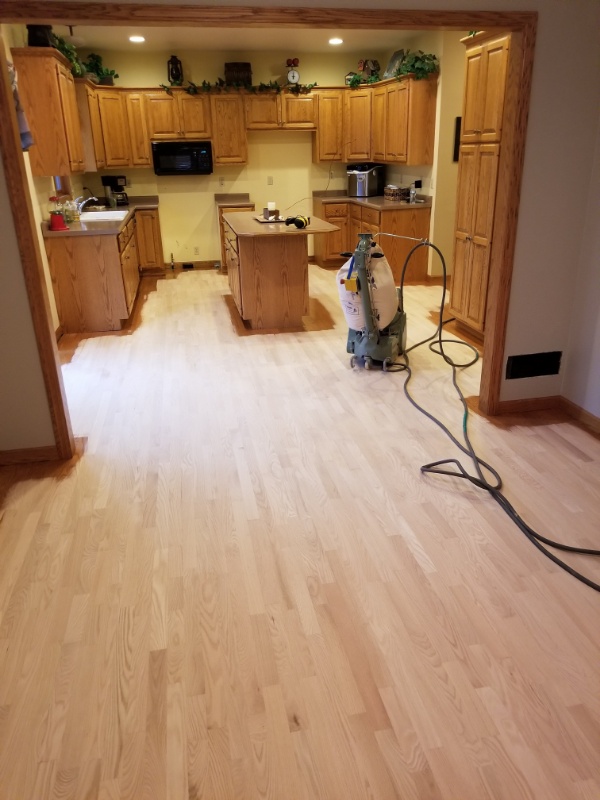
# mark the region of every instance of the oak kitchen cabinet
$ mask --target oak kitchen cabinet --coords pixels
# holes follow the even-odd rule
[[[314,243],[314,258],[321,265],[340,263],[340,254],[349,249],[348,220],[348,202],[338,202],[324,203],[315,198],[312,202],[315,216],[325,219],[328,223],[337,226],[339,230],[326,235],[315,236]]]
[[[362,89],[346,90],[344,97],[343,120],[343,140],[344,160],[348,162],[371,161],[371,114],[372,90],[369,86]]]
[[[148,134],[151,139],[188,139],[205,140],[211,138],[211,116],[209,100],[205,95],[191,95],[183,90],[173,89],[170,94],[164,91],[144,91]]]
[[[480,334],[484,334],[489,274],[490,247],[492,240],[506,83],[506,75],[510,38],[509,34],[501,37],[480,34],[462,40],[466,46],[467,71],[465,88],[457,189],[454,259],[449,309],[459,322]]]
[[[246,129],[251,130],[281,129],[296,130],[312,130],[316,128],[316,97],[311,94],[297,96],[288,92],[281,93],[249,93],[244,96],[245,122]]]
[[[343,158],[342,120],[344,103],[344,90],[321,90],[316,93],[317,101],[317,129],[313,143],[313,162],[341,162]]]
[[[165,265],[158,208],[154,209],[137,209],[135,213],[135,223],[139,268],[142,273],[149,273],[164,272]]]
[[[71,74],[69,62],[55,48],[35,47],[12,49],[13,62],[18,75],[20,97],[34,140],[29,152],[32,174],[38,176],[64,175],[84,171],[84,157],[75,90],[74,80]]]
[[[360,233],[371,233],[372,237],[380,233],[388,233],[420,239],[429,237],[431,206],[427,204],[390,203],[378,198],[365,199],[347,198],[325,198],[313,197],[313,212],[344,230],[345,239],[329,234],[333,244],[329,246],[324,237],[315,236],[315,262],[321,266],[334,268],[341,266],[345,259],[339,255],[343,252],[355,252]],[[375,239],[381,246],[392,269],[396,285],[400,282],[403,265],[415,242],[384,236]],[[411,257],[405,277],[405,281],[424,281],[427,277],[427,252],[424,247]],[[348,209],[344,225],[341,218],[344,206]]]
[[[150,166],[152,161],[146,115],[146,100],[145,93],[141,91],[125,91],[125,99],[129,132],[130,154],[130,166]]]
[[[249,200],[249,194],[241,194],[233,195],[216,195],[215,198],[217,209],[219,232],[219,238],[221,251],[220,274],[228,274],[228,248],[227,243],[226,230],[223,219],[223,214],[231,212],[253,212],[255,209],[255,204]]]
[[[416,80],[410,76],[399,81],[395,79],[376,86],[373,90],[373,159],[385,163],[401,163],[409,166],[432,164],[434,150],[437,83],[437,74],[427,79]]]
[[[124,93],[118,90],[104,90],[98,92],[98,102],[105,153],[105,167],[111,168],[129,167],[131,158],[129,127],[127,112],[126,99]]]
[[[247,138],[244,113],[244,97],[239,94],[210,94],[210,101],[211,115],[213,123],[212,149],[213,155],[213,163],[217,165],[236,164],[247,164],[248,157]]]
[[[68,333],[119,330],[131,314],[139,283],[139,276],[134,216],[117,233],[99,233],[91,232],[81,235],[73,231],[65,235],[45,237],[45,243],[60,323],[63,331]]]

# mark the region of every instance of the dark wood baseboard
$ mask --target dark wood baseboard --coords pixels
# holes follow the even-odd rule
[[[523,413],[555,409],[560,408],[560,402],[562,398],[559,396],[551,396],[549,397],[528,398],[516,400],[500,401],[498,404],[498,414]]]
[[[597,434],[600,434],[600,418],[585,410],[566,398],[562,396],[558,398],[558,406],[566,413]]]
[[[8,465],[23,464],[35,462],[54,461],[59,460],[59,456],[57,447],[53,445],[51,446],[5,451],[0,451],[0,465],[4,466]]]

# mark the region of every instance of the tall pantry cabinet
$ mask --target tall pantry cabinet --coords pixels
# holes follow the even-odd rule
[[[459,321],[480,334],[484,334],[490,257],[503,118],[510,35],[493,36],[482,33],[462,40],[467,48],[466,78],[459,155],[454,262],[449,310]]]

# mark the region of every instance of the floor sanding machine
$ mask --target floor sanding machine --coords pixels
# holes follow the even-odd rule
[[[348,326],[347,352],[352,354],[350,362],[352,367],[362,363],[369,370],[377,361],[385,372],[406,349],[406,315],[404,311],[401,288],[396,288],[392,271],[382,250],[369,233],[360,233],[357,247],[353,254],[342,254],[350,257],[337,273],[337,280],[340,300]]]

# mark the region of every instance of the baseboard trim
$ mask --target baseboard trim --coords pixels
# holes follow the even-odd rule
[[[592,414],[566,398],[562,396],[558,398],[559,402],[558,404],[561,409],[595,433],[600,434],[600,418]]]
[[[32,448],[27,448],[16,450],[8,450],[0,451],[0,465],[4,466],[36,462],[53,461],[60,460],[57,447],[53,445],[44,447]]]
[[[56,342],[58,343],[65,332],[63,326],[59,324],[59,327],[55,330],[55,334]]]
[[[562,398],[559,396],[552,396],[548,397],[528,398],[517,400],[500,401],[498,404],[498,414],[521,413],[555,409],[560,407],[560,402]]]

